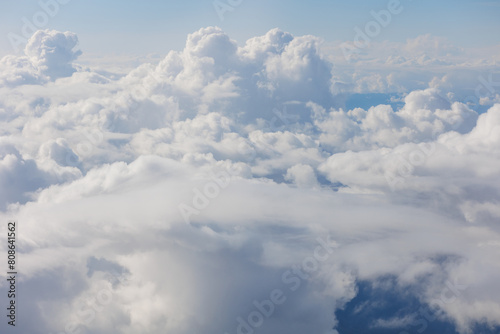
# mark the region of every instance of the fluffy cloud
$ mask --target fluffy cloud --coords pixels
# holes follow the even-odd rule
[[[82,52],[73,50],[79,41],[75,33],[68,32],[60,32],[52,30],[39,30],[30,38],[24,50],[25,56],[19,57],[7,56],[0,60],[0,85],[36,84],[63,77],[71,76],[76,71],[72,64]]]
[[[79,41],[75,33],[67,32],[63,33],[51,30],[37,31],[29,40],[25,48],[25,53],[30,61],[42,74],[46,75],[52,79],[62,77],[71,76],[75,71],[71,63],[81,54],[81,51],[73,51]]]
[[[27,305],[21,318],[37,320],[18,324],[27,332],[138,333],[236,333],[244,327],[264,333],[343,333],[337,311],[355,308],[360,315],[367,306],[375,310],[381,305],[355,304],[364,296],[363,283],[381,291],[401,291],[398,298],[415,300],[415,310],[382,314],[369,320],[370,329],[411,330],[420,319],[419,307],[431,307],[437,319],[464,333],[500,325],[500,295],[495,292],[500,268],[498,264],[499,172],[500,106],[489,100],[487,112],[454,96],[450,77],[426,81],[428,86],[409,90],[400,81],[417,86],[403,68],[393,79],[380,73],[360,72],[358,88],[342,80],[350,75],[327,60],[321,41],[313,36],[297,37],[277,29],[250,39],[241,47],[220,29],[208,26],[189,35],[184,50],[170,52],[157,64],[143,64],[123,76],[100,73],[77,65],[76,34],[40,30],[29,40],[24,57],[5,57],[0,64],[0,220],[17,219],[21,228],[18,243],[23,275],[20,304]],[[428,35],[409,41],[401,57],[423,47],[432,57],[459,56],[462,51]],[[381,86],[394,93],[395,102],[347,107],[345,93],[377,92]],[[0,293],[6,293],[6,283],[0,283]]]

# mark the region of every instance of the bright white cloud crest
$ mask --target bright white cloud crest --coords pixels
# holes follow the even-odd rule
[[[26,46],[25,56],[0,59],[0,209],[3,222],[11,218],[19,220],[23,292],[31,297],[22,317],[37,319],[25,329],[31,333],[72,331],[78,325],[81,333],[237,333],[240,317],[247,321],[259,302],[270,299],[273,290],[282,290],[285,298],[259,326],[259,333],[327,333],[338,324],[333,313],[356,296],[359,282],[394,277],[398,288],[416,291],[421,303],[441,306],[443,319],[451,320],[463,334],[470,332],[476,322],[500,326],[500,295],[495,277],[499,277],[500,105],[491,105],[485,113],[478,113],[470,103],[449,97],[438,82],[401,96],[400,107],[380,104],[367,108],[339,108],[345,90],[360,92],[359,87],[342,85],[343,69],[334,67],[321,50],[322,41],[313,36],[295,37],[276,28],[239,46],[218,28],[211,27],[189,34],[184,51],[172,51],[156,65],[144,64],[118,79],[75,64],[78,55],[76,34],[38,30]],[[444,42],[424,36],[408,42],[408,51],[428,47],[430,56],[440,57],[443,42],[449,55],[461,52]],[[449,284],[467,285],[451,303],[439,298]],[[394,326],[411,320],[391,315],[373,326]],[[305,279],[290,269],[297,265],[308,273]],[[373,80],[367,71],[359,81]],[[371,92],[379,94],[381,85],[375,85]],[[0,288],[5,293],[5,279]]]

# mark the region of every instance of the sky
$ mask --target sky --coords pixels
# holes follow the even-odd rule
[[[255,334],[446,333],[500,333],[500,78],[499,1],[248,1],[128,1],[41,0],[0,3],[0,189],[0,277],[1,333],[157,334]],[[16,242],[8,241],[9,222],[16,224]],[[16,264],[6,261],[15,243]]]
[[[154,0],[145,2],[109,0],[104,2],[95,0],[84,1],[72,0],[60,5],[57,15],[50,18],[43,28],[72,31],[78,34],[82,45],[88,53],[100,55],[109,54],[136,54],[165,53],[172,49],[178,50],[182,49],[186,35],[203,26],[219,26],[233,38],[242,42],[250,37],[262,34],[273,28],[279,28],[297,35],[313,34],[329,41],[353,39],[355,25],[362,26],[371,19],[370,12],[385,9],[390,1],[360,1],[315,0],[306,2],[281,0],[277,1],[251,0],[234,1],[233,11],[225,11],[221,19],[214,7],[214,2],[209,0],[177,1]],[[403,11],[395,20],[398,24],[388,26],[379,37],[400,42],[429,33],[446,38],[460,47],[481,47],[498,43],[494,32],[499,30],[500,1],[447,0],[441,1],[421,0],[417,1],[401,0]],[[3,0],[0,6],[0,28],[2,32],[0,43],[0,55],[13,53],[7,36],[10,32],[21,35],[24,17],[30,19],[42,9],[39,1],[24,0],[15,2]]]

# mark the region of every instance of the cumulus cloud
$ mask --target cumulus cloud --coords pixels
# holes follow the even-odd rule
[[[75,33],[67,32],[62,33],[52,30],[46,30],[44,31],[37,31],[29,40],[25,48],[25,54],[34,66],[39,69],[41,73],[47,75],[52,79],[60,77],[70,76],[75,70],[71,64],[81,53],[81,51],[73,51],[79,41]]]
[[[67,32],[61,32],[46,29],[37,31],[29,40],[24,50],[25,55],[20,57],[6,56],[0,60],[0,85],[36,84],[63,77],[71,76],[76,70],[73,65],[73,61],[77,59],[81,52],[72,50],[78,45],[78,39],[75,33]]]
[[[366,326],[373,329],[410,330],[420,319],[419,307],[432,307],[437,318],[463,333],[500,325],[500,295],[495,292],[500,271],[498,255],[498,229],[500,105],[491,100],[485,112],[451,94],[450,77],[425,81],[427,86],[409,90],[399,80],[415,85],[412,75],[392,78],[368,71],[358,75],[364,91],[377,92],[382,85],[398,101],[349,107],[344,95],[362,91],[342,78],[350,76],[325,56],[322,41],[314,36],[294,36],[276,28],[239,46],[218,27],[207,27],[190,34],[182,51],[170,51],[158,64],[142,64],[121,77],[78,66],[77,36],[71,32],[39,31],[29,40],[24,57],[4,57],[0,62],[0,219],[16,219],[22,227],[18,242],[23,274],[21,304],[31,305],[22,316],[37,321],[20,323],[26,332],[139,333],[237,333],[245,328],[265,333],[342,333],[340,310],[363,314],[367,307],[383,309],[383,305],[356,303],[366,297],[363,282],[381,291],[398,291],[402,301],[411,299],[415,309],[372,316]],[[433,57],[461,55],[461,51],[430,35],[411,40],[401,57],[423,47]],[[4,279],[0,291],[4,295],[7,287]]]

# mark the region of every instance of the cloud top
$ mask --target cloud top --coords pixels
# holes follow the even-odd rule
[[[500,324],[500,299],[495,278],[500,274],[499,245],[500,145],[500,106],[491,94],[483,106],[460,98],[464,84],[474,88],[478,83],[452,69],[448,75],[434,79],[418,75],[403,61],[388,75],[385,57],[370,62],[381,71],[366,69],[368,60],[360,59],[354,69],[332,61],[321,40],[313,36],[298,36],[276,29],[239,45],[218,27],[206,27],[190,34],[182,51],[171,51],[156,64],[142,64],[122,76],[78,66],[77,36],[71,32],[39,31],[30,39],[23,56],[2,58],[0,67],[0,220],[18,219],[22,232],[18,240],[23,269],[24,306],[23,317],[37,320],[21,324],[27,333],[68,332],[76,328],[89,333],[238,333],[238,325],[265,333],[342,333],[343,318],[338,310],[352,310],[352,316],[370,314],[366,328],[415,331],[415,321],[421,321],[420,307],[429,307],[438,320],[463,334],[482,328],[496,329]],[[423,49],[428,57],[459,56],[462,51],[430,35],[408,41],[400,56]],[[396,294],[402,304],[415,305],[415,309],[393,310],[383,307],[367,291]],[[280,297],[269,317],[256,318],[268,301]],[[0,294],[6,293],[6,283],[0,283]]]

